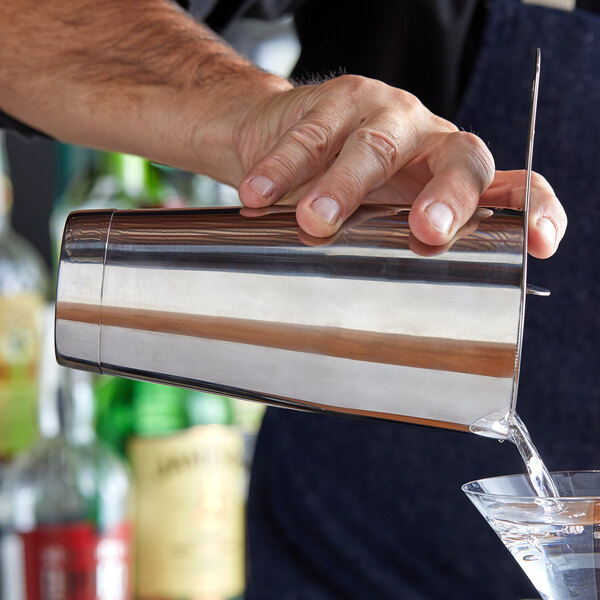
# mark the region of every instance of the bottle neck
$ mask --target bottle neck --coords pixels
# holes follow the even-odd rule
[[[60,368],[60,384],[53,403],[41,409],[40,422],[41,432],[44,437],[52,437],[61,436],[71,444],[85,444],[90,442],[95,438],[94,421],[94,399],[93,390],[89,373],[66,368]]]
[[[160,179],[156,170],[146,159],[133,155],[113,153],[106,153],[103,158],[102,171],[111,174],[118,182],[119,187],[129,204],[135,207],[142,206],[151,206],[160,204],[161,198]]]
[[[185,400],[186,392],[179,388],[167,386],[146,382],[135,382],[133,397],[133,429],[138,436],[155,436],[171,434],[187,426],[187,418],[185,408]]]

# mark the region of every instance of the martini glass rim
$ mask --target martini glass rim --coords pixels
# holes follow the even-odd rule
[[[538,496],[533,493],[527,495],[489,492],[479,490],[469,489],[469,487],[488,481],[503,479],[519,478],[523,477],[527,479],[528,475],[525,473],[514,473],[512,474],[486,477],[469,481],[461,486],[461,490],[468,496],[484,497],[528,502],[545,498],[552,499],[558,499],[556,497]],[[599,482],[597,495],[577,496],[560,496],[558,497],[562,502],[585,501],[596,501],[600,502],[600,480]],[[600,477],[600,469],[584,469],[580,470],[567,470],[551,471],[549,475],[563,475],[594,474]]]

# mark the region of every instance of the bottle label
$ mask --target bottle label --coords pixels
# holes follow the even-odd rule
[[[138,504],[137,597],[141,599],[162,598],[231,598],[242,594],[244,586],[244,475],[242,459],[243,443],[242,436],[236,428],[219,425],[207,425],[192,428],[170,436],[133,439],[128,448],[136,478]]]
[[[132,543],[132,533],[130,524],[123,524],[107,533],[99,535],[90,523],[70,523],[72,524],[42,526],[32,531],[21,534],[23,549],[27,600],[130,600],[132,596],[130,547]]]
[[[35,438],[37,430],[37,420],[38,370],[43,309],[43,297],[31,292],[11,295],[0,296],[0,456],[9,456],[24,449],[32,443]]]

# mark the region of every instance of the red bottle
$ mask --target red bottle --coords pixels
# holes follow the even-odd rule
[[[2,598],[14,600],[130,600],[132,596],[132,557],[131,488],[129,474],[123,461],[107,446],[95,438],[93,424],[94,406],[92,389],[87,373],[62,369],[60,391],[57,398],[55,415],[59,430],[56,435],[45,437],[29,451],[14,461],[5,472],[0,493],[0,517],[3,521],[0,554]]]

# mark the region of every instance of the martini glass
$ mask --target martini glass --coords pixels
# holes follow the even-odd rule
[[[474,481],[464,485],[462,489],[487,521],[525,572],[544,600],[600,599],[600,471],[571,471],[551,473],[559,493],[559,498],[543,498],[536,496],[526,474],[496,477]]]

